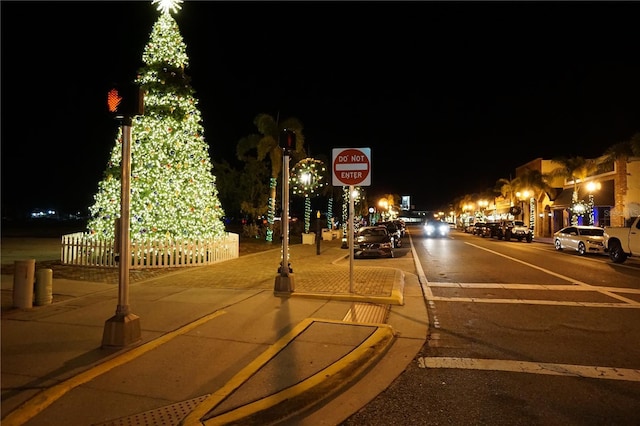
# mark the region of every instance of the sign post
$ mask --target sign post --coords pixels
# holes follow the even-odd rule
[[[334,148],[332,151],[332,165],[333,175],[332,184],[335,186],[349,186],[349,209],[347,229],[350,255],[350,292],[353,293],[354,245],[354,185],[370,186],[371,182],[371,152],[370,148]]]

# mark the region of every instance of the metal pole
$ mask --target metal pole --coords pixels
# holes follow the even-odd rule
[[[321,214],[319,210],[317,212],[316,241],[316,254],[320,256],[320,240],[322,231],[321,222]]]
[[[131,258],[130,245],[130,185],[131,163],[131,125],[125,124],[123,127],[123,136],[121,178],[121,211],[119,249],[120,256],[119,267],[119,290],[118,305],[116,311],[116,315],[129,315],[129,274]]]
[[[283,231],[283,250],[282,259],[281,276],[286,277],[289,275],[289,255],[288,251],[289,229],[289,170],[289,157],[288,152],[285,148],[283,159],[283,193],[282,197],[283,201],[283,212],[281,220]]]
[[[293,271],[290,267],[288,243],[289,237],[289,174],[289,156],[286,147],[283,153],[283,173],[282,200],[283,208],[281,221],[282,225],[282,259],[280,264],[279,273],[276,277],[274,291],[275,295],[289,295],[295,289]]]
[[[349,287],[352,294],[354,291],[353,286],[354,264],[354,199],[353,195],[354,189],[353,185],[349,185],[349,216],[347,230],[348,228],[348,242],[350,254],[350,268],[349,279],[350,285]]]
[[[123,125],[123,132],[121,171],[121,216],[118,227],[120,235],[119,240],[119,274],[118,303],[115,315],[105,322],[102,342],[103,346],[116,346],[121,347],[141,341],[141,331],[140,320],[138,316],[130,312],[129,305],[129,272],[131,259],[130,246],[130,184],[131,162],[131,125],[130,120],[126,119]]]

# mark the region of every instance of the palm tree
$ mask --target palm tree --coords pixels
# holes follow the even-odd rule
[[[461,226],[464,231],[465,227],[469,224],[464,222],[468,221],[465,216],[468,214],[466,212],[469,208],[469,206],[474,205],[477,199],[477,197],[471,194],[466,194],[456,199],[457,206],[456,210],[459,214],[460,219],[458,224],[457,222],[457,226]]]
[[[254,120],[254,124],[257,128],[259,133],[250,135],[240,140],[237,146],[237,155],[239,159],[243,159],[250,151],[255,149],[256,157],[259,161],[264,161],[268,156],[271,167],[271,176],[269,182],[269,192],[267,222],[266,241],[273,242],[273,227],[276,208],[276,191],[278,179],[282,171],[283,148],[280,145],[280,136],[283,130],[287,129],[293,131],[296,136],[296,145],[294,150],[289,154],[296,158],[305,158],[303,150],[304,144],[303,125],[296,117],[287,118],[281,122],[270,115],[262,113],[257,115]]]
[[[625,207],[624,202],[626,195],[628,185],[627,178],[627,161],[629,157],[640,157],[640,132],[635,134],[627,141],[619,142],[609,147],[604,153],[605,159],[601,164],[605,167],[610,167],[615,164],[616,175],[615,202],[615,211],[618,217],[623,217],[622,213]],[[617,224],[622,226],[622,223]]]
[[[542,173],[538,170],[530,169],[525,169],[520,175],[516,177],[515,181],[517,192],[515,193],[526,191],[531,191],[535,194],[541,191],[550,191],[551,187],[548,183],[550,177]],[[535,221],[535,215],[529,213],[529,227],[533,229]],[[535,197],[533,194],[529,199],[529,203],[532,203],[531,198]],[[523,221],[525,216],[523,210],[522,215]]]
[[[549,174],[553,177],[561,177],[567,180],[572,181],[573,185],[572,203],[570,209],[572,213],[571,224],[578,225],[578,216],[584,214],[583,209],[575,208],[580,205],[584,205],[584,201],[578,200],[578,182],[583,182],[589,176],[597,172],[598,168],[596,161],[592,159],[586,159],[580,156],[575,157],[557,157],[551,160],[552,162],[561,165]]]
[[[501,178],[496,181],[495,189],[496,193],[499,193],[504,198],[509,200],[509,205],[512,206],[514,205],[515,194],[518,190],[518,180],[509,178]]]

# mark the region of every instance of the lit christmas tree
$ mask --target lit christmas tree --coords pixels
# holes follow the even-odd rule
[[[144,91],[144,116],[134,116],[131,126],[130,235],[131,242],[164,240],[168,238],[198,240],[222,237],[225,231],[222,219],[224,213],[219,201],[207,144],[204,139],[200,113],[189,78],[185,73],[188,62],[185,45],[176,22],[170,13],[179,10],[181,0],[153,0],[161,13],[153,28],[142,57],[144,65],[138,72],[137,82]],[[91,218],[88,222],[88,233],[95,238],[114,239],[115,219],[120,216],[120,170],[122,151],[122,128],[120,128],[103,180],[99,184],[94,204],[90,209]]]

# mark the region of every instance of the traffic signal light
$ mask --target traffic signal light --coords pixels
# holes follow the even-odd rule
[[[108,112],[116,118],[130,118],[136,115],[144,115],[144,96],[140,86],[136,84],[130,84],[125,86],[113,85],[107,95],[107,102]]]
[[[294,131],[289,129],[283,129],[280,134],[280,141],[279,145],[283,148],[289,152],[291,151],[295,151],[296,147],[296,135]]]

